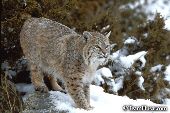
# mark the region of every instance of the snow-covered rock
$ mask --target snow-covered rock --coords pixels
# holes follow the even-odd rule
[[[24,113],[59,113],[57,112],[68,113],[113,113],[113,112],[117,113],[121,113],[126,111],[126,113],[130,113],[133,112],[128,110],[128,106],[143,106],[141,105],[150,106],[161,106],[163,105],[156,104],[148,100],[138,99],[137,100],[129,99],[129,98],[125,96],[123,97],[111,94],[105,93],[101,87],[97,86],[91,85],[90,90],[91,91],[90,96],[91,106],[94,108],[91,110],[87,111],[83,109],[76,108],[75,105],[75,104],[69,95],[56,91],[50,91],[50,93],[40,94],[41,93],[36,93],[30,94],[28,98],[25,102],[26,108],[23,112]],[[164,106],[166,109],[170,108],[169,106]],[[139,113],[139,112],[143,113],[147,111],[137,111]],[[146,112],[149,113],[153,113],[152,111],[148,111]],[[160,113],[162,112],[157,111],[156,113]]]

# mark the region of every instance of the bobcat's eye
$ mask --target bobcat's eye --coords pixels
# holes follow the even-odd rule
[[[109,49],[110,45],[106,45],[106,49]]]

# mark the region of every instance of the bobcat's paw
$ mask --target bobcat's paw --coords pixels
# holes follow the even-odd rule
[[[94,108],[95,107],[91,106],[86,110],[93,110]]]
[[[47,93],[49,91],[47,87],[45,86],[36,86],[35,89],[37,91],[39,91],[43,93]]]
[[[87,106],[79,107],[84,109],[87,110],[91,110],[95,107],[93,107],[89,105]]]
[[[64,90],[58,90],[61,92],[66,94],[68,93]]]

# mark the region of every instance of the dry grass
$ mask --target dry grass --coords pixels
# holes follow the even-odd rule
[[[1,90],[0,95],[0,112],[3,113],[21,113],[23,108],[22,103],[21,97],[18,94],[15,87],[15,84],[8,80],[7,78],[8,77],[1,74],[1,81],[0,92]]]

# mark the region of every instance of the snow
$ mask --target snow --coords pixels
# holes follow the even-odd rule
[[[145,90],[143,86],[144,80],[144,78],[142,76],[142,72],[138,71],[135,72],[135,73],[138,77],[138,84],[137,84],[140,89]]]
[[[139,76],[142,76],[142,72],[138,71],[136,71],[135,74]]]
[[[5,61],[1,64],[1,68],[10,79],[12,79],[12,77],[16,75],[16,73],[15,69],[10,67],[8,62],[6,61]]]
[[[112,82],[113,88],[112,87],[113,92],[117,93],[117,91],[121,89],[122,87],[123,89],[123,86],[124,76],[119,76],[121,77],[117,78]]]
[[[136,40],[130,37],[124,41],[124,44],[133,44],[137,41]]]
[[[155,66],[150,69],[150,73],[151,71],[152,73],[161,71],[161,69],[163,65],[161,64],[159,64]]]
[[[112,66],[112,70],[116,70],[116,73],[115,71],[114,75],[119,77],[112,81],[111,81],[109,85],[108,83],[106,84],[112,87],[112,91],[116,93],[117,93],[117,91],[121,89],[122,88],[123,88],[124,75],[125,76],[126,76],[129,69],[133,69],[133,65],[137,60],[141,61],[142,64],[141,64],[139,68],[141,69],[145,66],[146,60],[144,57],[147,53],[146,51],[142,51],[132,55],[124,56],[118,51],[114,53],[113,52],[111,59],[112,57],[112,59],[114,63],[113,68]],[[145,90],[143,86],[144,78],[142,76],[142,72],[138,71],[136,71],[135,74],[136,75],[138,79],[138,83],[137,84],[140,89]]]
[[[112,61],[116,60],[118,58],[122,55],[120,50],[117,51],[111,54],[113,55],[110,56]]]
[[[169,81],[170,84],[170,66],[169,64],[166,68],[165,73],[164,71],[165,76],[165,80]]]
[[[25,58],[21,58],[16,61],[15,66],[11,67],[7,61],[5,61],[1,64],[1,68],[5,73],[9,78],[10,76],[10,80],[11,79],[21,71],[25,70],[28,71],[27,64],[28,63],[26,59]]]
[[[144,67],[146,62],[145,58],[143,57],[148,53],[146,51],[143,51],[139,52],[133,55],[124,56],[119,58],[122,66],[127,69],[131,67],[135,62],[135,61],[140,60],[142,62],[142,66],[140,67]]]
[[[169,16],[166,20],[165,18],[165,28],[168,30],[170,30],[170,18]]]
[[[167,55],[166,58],[166,60],[170,60],[170,55]]]
[[[148,37],[148,33],[144,33],[143,35],[146,39]]]
[[[36,90],[34,90],[34,86],[31,84],[21,83],[17,83],[16,86],[17,91],[22,92],[30,92],[28,93],[33,92]]]
[[[126,76],[129,69],[133,69],[133,65],[137,60],[141,61],[142,64],[141,64],[139,68],[141,69],[145,66],[146,60],[144,57],[147,53],[147,51],[141,51],[135,54],[126,56],[123,56],[121,52],[119,52],[120,50],[112,54],[111,58],[115,64],[113,66],[113,70],[116,70],[115,75],[117,76],[121,76],[117,78],[116,79],[111,81],[109,85],[107,82],[107,85],[112,86],[112,91],[116,93],[119,89],[123,88],[124,75],[125,76]],[[144,78],[142,76],[142,72],[138,71],[135,72],[135,73],[138,79],[138,83],[137,84],[140,89],[145,90],[143,86],[144,80]],[[128,39],[124,42],[126,42],[126,41],[131,43],[133,39],[131,40],[132,39]]]
[[[95,85],[101,86],[100,85],[105,83],[105,81],[107,85],[111,87],[110,91],[115,92],[113,93],[117,94],[117,91],[122,88],[123,88],[123,83],[124,77],[122,76],[118,78],[114,79],[116,80],[110,78],[112,78],[113,77],[111,72],[109,68],[104,67],[100,69],[96,71],[96,72],[94,80]],[[107,81],[104,80],[107,79]]]
[[[165,99],[165,103],[166,105],[170,105],[170,99],[166,98],[168,99]]]
[[[55,105],[56,109],[68,111],[70,113],[111,113],[115,112],[116,113],[120,113],[124,112],[122,108],[125,108],[122,106],[126,105],[139,106],[143,105],[150,106],[164,106],[162,105],[156,104],[148,100],[139,99],[135,100],[130,99],[126,96],[123,96],[123,97],[111,94],[105,93],[101,87],[97,86],[91,85],[90,89],[91,93],[90,97],[91,105],[94,108],[91,110],[87,111],[83,109],[76,108],[75,105],[75,104],[69,95],[59,92],[54,91],[50,91],[50,97],[52,101],[51,103]],[[160,112],[152,112],[147,111],[147,113],[162,113]],[[138,113],[142,112],[144,113],[144,111],[137,111]],[[130,111],[126,111],[126,113],[130,113]],[[169,108],[170,108],[170,106],[165,106]]]
[[[138,79],[138,87],[140,87],[140,89],[145,90],[143,86],[144,80],[144,79],[141,75]]]
[[[24,97],[23,95],[22,98],[24,102],[28,97],[29,94],[34,92],[35,90],[33,84],[20,83],[16,83],[18,84],[15,84],[17,91],[20,92],[25,93]]]
[[[100,69],[96,71],[96,72],[95,76],[94,81],[96,85],[104,84],[104,78],[107,78],[112,77],[112,74],[109,68],[104,67]]]

